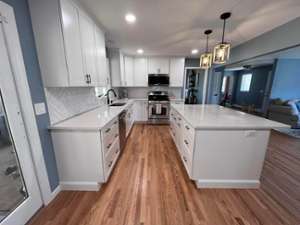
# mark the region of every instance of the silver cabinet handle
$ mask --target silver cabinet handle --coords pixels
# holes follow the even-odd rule
[[[110,161],[109,166],[108,164],[109,169],[112,165],[113,161]]]
[[[116,138],[120,135],[116,134],[115,137]]]
[[[178,119],[180,122],[182,120],[179,116]]]
[[[183,156],[183,159],[186,163],[187,161],[187,160],[185,156]]]
[[[180,127],[182,126],[178,123],[176,124]]]
[[[117,124],[119,122],[117,121],[116,121],[112,124]]]
[[[115,152],[116,155],[119,151],[119,150],[118,148]]]
[[[186,140],[183,141],[186,143],[184,144],[189,145],[188,141]]]
[[[111,128],[109,128],[105,130],[105,134],[106,133],[110,132]]]
[[[92,82],[91,75],[89,73],[89,82],[91,85]]]
[[[189,126],[186,125],[185,128],[188,130],[190,130]]]
[[[110,143],[107,147],[108,150],[110,148],[112,144]]]

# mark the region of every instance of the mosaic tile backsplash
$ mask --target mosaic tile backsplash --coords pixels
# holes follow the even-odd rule
[[[87,111],[102,105],[106,105],[106,99],[104,98],[100,99],[95,96],[95,92],[94,88],[80,87],[76,87],[72,88],[68,87],[67,88],[63,87],[54,87],[50,88],[46,88],[45,90],[50,118],[51,125],[71,117]]]

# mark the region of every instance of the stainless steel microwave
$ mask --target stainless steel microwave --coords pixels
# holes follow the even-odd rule
[[[148,77],[148,86],[169,86],[169,75],[167,74],[149,74]]]

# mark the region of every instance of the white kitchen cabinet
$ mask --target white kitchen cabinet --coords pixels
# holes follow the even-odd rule
[[[118,118],[115,118],[111,121],[100,130],[89,130],[91,131],[83,130],[52,130],[51,132],[55,153],[60,180],[60,185],[63,190],[73,190],[94,191],[98,191],[102,183],[107,182],[120,153]]]
[[[109,73],[107,70],[107,62],[105,44],[105,40],[104,33],[95,25],[94,24],[95,43],[96,64],[97,74],[98,79],[97,86],[103,87],[107,87],[109,84]]]
[[[97,78],[96,61],[96,57],[95,50],[96,46],[95,43],[94,26],[93,22],[82,12],[79,12],[79,18],[80,30],[82,47],[82,51],[84,66],[84,72],[88,77],[88,84],[95,86],[97,85],[98,77]]]
[[[151,74],[155,74],[159,73],[164,74],[169,74],[169,71],[170,61],[168,57],[149,57],[148,60],[148,73]]]
[[[134,103],[134,120],[138,122],[144,122],[148,121],[148,101],[146,100],[136,100]]]
[[[95,40],[95,24],[90,18],[81,8],[72,1],[68,0],[29,0],[29,4],[31,17],[37,50],[44,87],[51,87],[96,86],[103,83],[100,71],[96,62],[101,58],[101,64],[105,64],[105,56],[97,56],[97,41],[101,42],[101,49],[105,48],[103,40],[99,41],[100,37]]]
[[[110,72],[112,87],[120,87],[125,86],[124,75],[124,57],[122,52],[118,49],[110,49],[109,52],[110,70]]]
[[[169,75],[170,79],[170,86],[173,87],[183,87],[184,68],[185,59],[180,57],[172,57],[174,58],[170,58],[170,71]]]
[[[81,41],[79,22],[79,17],[77,8],[70,2],[66,0],[61,0],[62,20],[63,32],[64,38],[64,42],[69,74],[69,81],[71,86],[85,86],[88,82],[88,78],[84,72],[83,65],[83,61]]]
[[[124,56],[124,79],[125,83],[124,81],[125,86],[131,87],[135,86],[134,83],[134,75],[133,66],[134,68],[133,64],[134,63],[133,61],[133,57],[129,56]]]
[[[147,87],[148,85],[148,59],[144,57],[135,57],[134,60],[134,86],[139,87]]]

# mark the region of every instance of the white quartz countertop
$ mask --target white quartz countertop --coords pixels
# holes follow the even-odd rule
[[[288,127],[290,126],[277,122],[273,121],[246,113],[216,105],[193,105],[175,104],[171,104],[171,107],[175,110],[195,129],[209,129],[213,130],[218,129],[222,130],[231,129],[231,130],[238,129],[243,129],[265,130],[275,128],[279,128]]]
[[[49,129],[52,130],[86,130],[90,131],[99,130],[101,129],[120,114],[123,110],[125,110],[134,103],[134,100],[128,100],[124,106],[103,106],[87,112],[81,114],[51,126]],[[121,101],[116,101],[119,102],[123,102]]]

